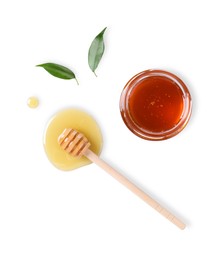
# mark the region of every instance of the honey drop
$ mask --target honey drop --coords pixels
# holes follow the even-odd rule
[[[39,101],[37,97],[29,97],[27,101],[27,105],[31,108],[37,108],[39,104]]]

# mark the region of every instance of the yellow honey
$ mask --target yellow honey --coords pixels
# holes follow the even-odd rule
[[[27,105],[31,108],[37,108],[39,104],[39,101],[37,97],[29,97],[27,101]]]
[[[77,158],[73,157],[63,150],[58,143],[58,138],[65,128],[71,128],[75,129],[85,135],[91,144],[90,149],[97,154],[100,154],[102,147],[102,135],[99,127],[93,117],[84,111],[77,109],[67,109],[57,113],[52,117],[47,126],[44,133],[44,148],[46,153],[49,160],[53,165],[59,169],[67,171],[75,169],[89,164],[91,162],[85,157]]]

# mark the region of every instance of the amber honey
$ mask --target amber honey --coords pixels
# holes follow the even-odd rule
[[[135,75],[126,85],[122,93],[120,103],[121,114],[124,121],[128,128],[134,133],[140,137],[151,140],[161,140],[169,138],[179,133],[186,125],[189,119],[191,111],[191,97],[188,89],[182,80],[173,74],[165,71],[157,70],[148,70]]]

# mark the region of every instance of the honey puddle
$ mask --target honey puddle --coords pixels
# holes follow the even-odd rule
[[[71,128],[75,129],[85,135],[91,144],[90,149],[97,154],[100,154],[102,147],[102,135],[99,127],[95,120],[87,113],[81,110],[77,109],[67,109],[62,111],[61,111],[54,115],[49,122],[44,133],[44,145],[45,151],[49,160],[53,165],[59,169],[67,171],[71,170],[87,165],[91,163],[87,158],[83,156],[80,158],[75,158],[70,155],[61,148],[58,143],[58,138],[65,128]]]

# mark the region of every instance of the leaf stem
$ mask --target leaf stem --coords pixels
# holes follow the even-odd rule
[[[97,78],[97,73],[96,75],[95,71],[93,71],[94,74]]]
[[[77,83],[78,86],[79,84],[79,83],[76,77],[75,78],[75,79]]]

